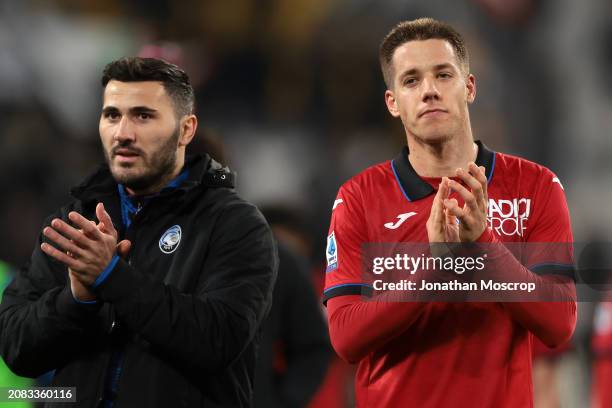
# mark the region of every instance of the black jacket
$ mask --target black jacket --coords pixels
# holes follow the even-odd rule
[[[34,377],[50,370],[56,370],[52,386],[77,386],[78,407],[98,406],[104,396],[110,358],[114,351],[122,356],[115,407],[230,407],[251,405],[253,376],[261,322],[269,310],[277,265],[275,244],[266,221],[255,207],[239,198],[233,189],[233,175],[207,156],[188,160],[189,176],[177,189],[164,190],[147,204],[134,218],[130,227],[124,232],[117,186],[107,168],[103,168],[71,192],[76,200],[46,220],[45,226],[56,216],[66,220],[68,212],[74,210],[95,221],[95,203],[103,202],[121,236],[132,241],[129,260],[120,260],[106,280],[97,288],[98,304],[81,304],[74,301],[69,288],[66,266],[43,254],[39,245],[45,238],[41,235],[31,258],[5,291],[0,308],[0,352],[9,367],[18,375]],[[167,230],[180,225],[180,242],[161,240]]]

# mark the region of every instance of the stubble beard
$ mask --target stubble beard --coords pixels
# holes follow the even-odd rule
[[[141,171],[134,172],[129,171],[137,167],[128,168],[117,165],[113,165],[109,152],[105,152],[106,160],[115,181],[134,191],[146,191],[155,186],[163,184],[169,180],[175,168],[177,159],[177,150],[178,140],[180,136],[180,128],[177,127],[170,138],[156,151],[146,154],[141,150],[139,158],[142,160]]]

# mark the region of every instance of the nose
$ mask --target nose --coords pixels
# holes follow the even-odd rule
[[[425,77],[422,82],[422,101],[427,102],[431,100],[436,100],[440,99],[440,94],[436,86],[434,78]]]
[[[136,137],[135,130],[126,114],[121,119],[116,128],[115,134],[114,135],[114,139],[122,145],[127,144],[134,142]]]

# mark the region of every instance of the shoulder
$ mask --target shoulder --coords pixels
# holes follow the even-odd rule
[[[371,197],[380,195],[382,189],[389,185],[389,179],[393,177],[393,172],[390,160],[369,167],[352,177],[341,185],[338,191],[336,198],[332,207],[333,215],[338,216],[338,214],[347,212],[353,213],[358,217],[364,210],[364,205],[368,202],[372,202]],[[342,206],[340,211],[333,211]]]
[[[269,228],[266,220],[256,205],[242,198],[234,189],[222,187],[211,189],[199,205],[205,216],[205,222],[209,222],[214,218],[217,224],[229,229],[235,229],[240,231],[254,227],[263,227],[267,230]]]
[[[523,181],[540,183],[543,182],[553,182],[553,179],[557,176],[549,169],[542,165],[527,159],[518,156],[497,152],[495,154],[495,165],[493,177],[497,174],[506,175],[513,177],[521,177]]]
[[[516,156],[496,152],[496,159],[492,183],[495,191],[490,204],[496,204],[495,199],[499,200],[497,205],[502,206],[513,198],[527,204],[527,213],[539,217],[557,216],[559,211],[565,213],[567,208],[564,188],[560,180],[552,170],[538,163]]]
[[[564,188],[560,180],[555,173],[548,168],[538,163],[516,156],[497,152],[495,161],[494,170],[491,182],[495,185],[501,187],[503,191],[516,193],[522,195],[522,197],[531,198],[539,197],[540,201],[547,196],[554,195],[558,198],[564,197]]]
[[[378,187],[386,185],[390,177],[394,177],[393,169],[391,164],[391,160],[387,160],[387,161],[370,166],[348,180],[340,186],[340,191],[343,192],[355,194],[357,193],[362,194],[365,192],[374,190]]]

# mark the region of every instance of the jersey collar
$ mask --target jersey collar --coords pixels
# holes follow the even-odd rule
[[[396,158],[391,161],[391,166],[399,186],[406,198],[410,201],[415,201],[423,198],[433,193],[435,189],[418,175],[408,160],[409,149],[405,145],[401,152]],[[488,182],[490,183],[494,172],[495,162],[495,152],[489,149],[480,141],[476,141],[478,148],[478,152],[475,163],[479,166],[484,166]]]

